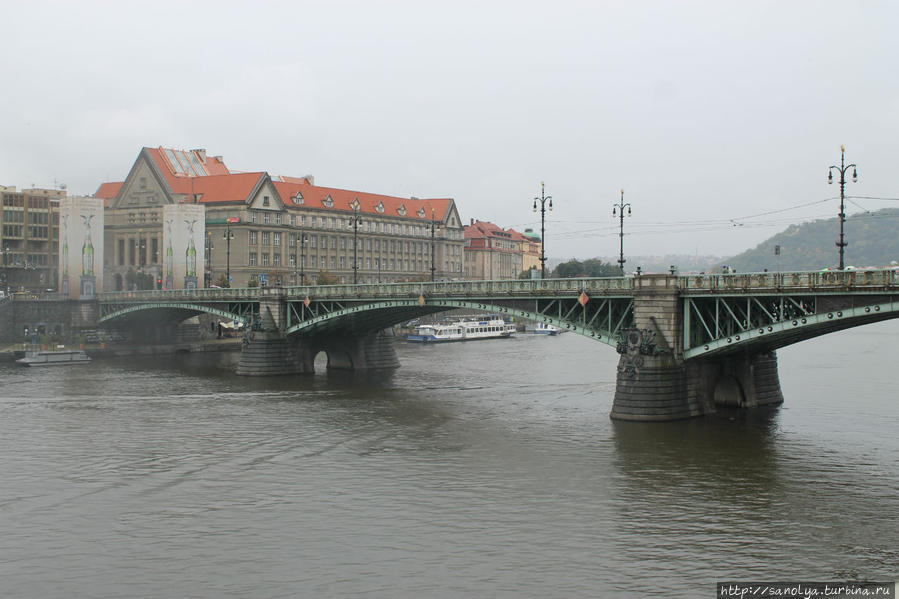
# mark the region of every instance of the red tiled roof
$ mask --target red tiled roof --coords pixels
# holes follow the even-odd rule
[[[352,210],[353,201],[358,200],[360,213],[379,214],[387,216],[404,216],[408,218],[418,218],[431,221],[433,209],[433,219],[443,220],[452,201],[451,199],[421,199],[403,198],[377,194],[297,183],[272,181],[285,204],[290,205],[302,205],[306,207],[344,211]],[[301,204],[294,202],[298,191],[302,196]],[[327,200],[330,196],[330,205],[327,205]],[[405,214],[399,213],[404,208]],[[379,210],[380,205],[384,211]]]
[[[246,202],[265,173],[259,172],[254,173],[238,173],[214,176],[192,177],[182,181],[178,181],[180,190],[175,192],[185,194],[188,202],[194,194],[198,194],[198,203],[203,204],[237,202]]]
[[[123,182],[108,182],[100,185],[97,191],[95,192],[94,197],[106,200],[112,199],[117,195],[123,184]]]

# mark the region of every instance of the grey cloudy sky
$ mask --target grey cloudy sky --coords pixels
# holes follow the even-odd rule
[[[142,146],[205,147],[233,169],[291,175],[315,174],[317,184],[401,196],[454,197],[463,220],[476,218],[522,229],[540,225],[531,207],[543,179],[556,207],[547,220],[547,254],[555,258],[613,256],[618,251],[617,222],[610,213],[622,187],[634,213],[625,223],[626,254],[734,254],[792,223],[838,213],[838,187],[826,185],[826,167],[840,160],[839,144],[847,144],[847,160],[858,163],[860,180],[846,192],[858,196],[898,198],[899,120],[899,2],[776,1],[616,2],[365,1],[293,2],[57,2],[3,0],[4,59],[0,64],[0,184],[45,187],[64,181],[72,194],[92,194],[101,182],[123,180]],[[894,202],[857,199],[849,212],[898,205]]]

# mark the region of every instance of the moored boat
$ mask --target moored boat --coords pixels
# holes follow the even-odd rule
[[[533,325],[526,326],[525,331],[532,334],[549,335],[556,335],[563,331],[563,330],[551,324],[542,322],[538,322]]]
[[[408,342],[427,343],[504,338],[511,337],[515,332],[515,325],[500,318],[487,318],[485,319],[470,320],[464,319],[447,323],[422,324],[416,327],[413,332],[406,336]]]
[[[89,363],[91,359],[84,350],[56,349],[58,350],[43,350],[27,351],[24,357],[16,360],[17,363],[23,366],[37,366],[78,364]]]

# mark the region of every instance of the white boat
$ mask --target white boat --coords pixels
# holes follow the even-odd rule
[[[534,334],[549,335],[556,335],[564,331],[554,325],[542,322],[538,322],[533,325],[528,325],[525,329],[526,332]]]
[[[43,350],[27,351],[24,357],[16,360],[17,363],[23,366],[37,366],[78,364],[89,363],[91,359],[84,350],[78,350],[58,349],[56,350]]]
[[[439,323],[418,325],[406,338],[410,342],[425,343],[477,340],[484,339],[507,338],[513,335],[516,329],[514,323],[507,322],[500,318],[490,318],[475,320],[463,320],[447,323]]]

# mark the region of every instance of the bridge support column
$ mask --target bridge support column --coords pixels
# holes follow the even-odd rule
[[[701,399],[708,411],[713,412],[716,406],[751,408],[768,405],[775,405],[783,403],[783,396],[780,387],[776,353],[747,353],[704,360],[689,361],[687,370],[690,383],[690,393]]]
[[[246,376],[272,376],[300,374],[304,372],[304,367],[296,348],[284,335],[277,331],[251,331],[245,339],[237,369],[236,374]]]
[[[400,366],[394,345],[395,337],[390,330],[372,332],[364,337],[328,337],[321,340],[320,345],[309,341],[309,346],[314,352],[325,351],[328,356],[328,369],[361,370],[392,369]],[[309,363],[308,368],[311,373],[314,354],[308,357]],[[312,353],[304,348],[304,354]]]

